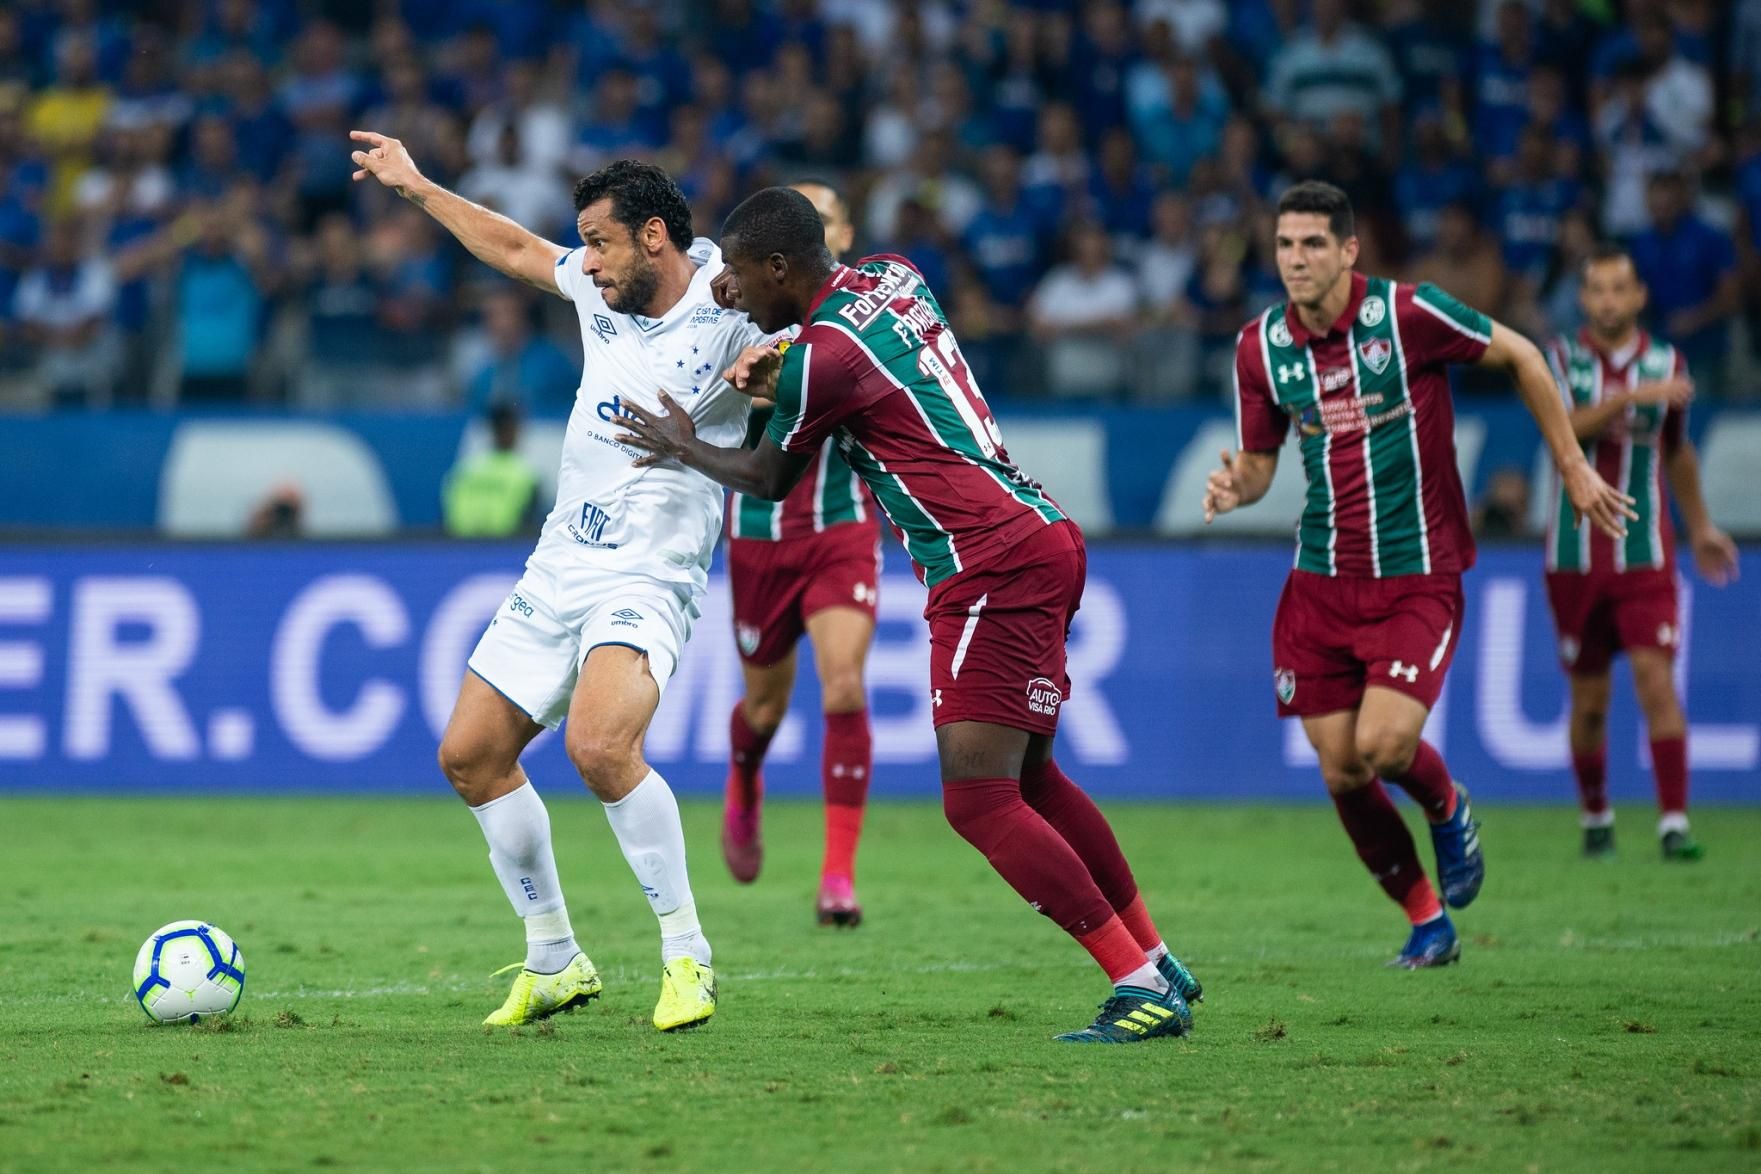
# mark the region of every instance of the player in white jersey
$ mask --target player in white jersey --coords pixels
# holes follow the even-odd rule
[[[733,447],[744,437],[750,400],[719,378],[745,346],[763,337],[744,315],[717,307],[709,287],[723,265],[713,243],[692,240],[690,210],[673,180],[655,166],[623,159],[581,180],[574,192],[582,248],[566,249],[423,178],[400,142],[372,132],[356,131],[356,181],[371,176],[428,212],[480,259],[504,273],[576,303],[586,359],[567,430],[556,501],[522,577],[474,650],[439,752],[441,769],[481,823],[496,874],[525,925],[528,952],[506,1002],[484,1022],[493,1026],[527,1023],[588,1002],[601,992],[601,980],[573,936],[555,865],[546,810],[518,761],[535,735],[568,719],[564,742],[571,761],[604,807],[619,844],[659,919],[664,973],[654,1023],[664,1031],[700,1023],[714,1013],[716,990],[710,951],[694,910],[677,802],[666,782],[643,758],[644,736],[697,613],[722,518],[723,494],[717,483],[681,465],[634,467],[641,452],[617,442],[610,422],[627,402],[660,411],[659,389],[687,407],[700,433]]]

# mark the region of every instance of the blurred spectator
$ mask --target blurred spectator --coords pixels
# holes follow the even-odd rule
[[[284,483],[274,488],[252,512],[246,523],[246,537],[273,540],[295,539],[304,536],[304,496],[299,486],[292,483]]]
[[[79,221],[69,217],[52,222],[47,229],[41,263],[24,273],[14,296],[14,311],[24,341],[35,354],[34,373],[39,399],[52,402],[74,396],[99,405],[108,404],[119,358],[117,341],[109,318],[115,302],[115,287],[109,266],[87,248]]]
[[[523,138],[514,124],[507,123],[502,126],[497,153],[466,172],[459,181],[459,192],[467,198],[493,208],[540,235],[553,235],[563,226],[572,224],[573,216],[570,186],[556,169],[533,163],[524,156]]]
[[[1361,119],[1371,143],[1380,149],[1396,149],[1399,142],[1397,106],[1402,96],[1401,82],[1386,48],[1360,27],[1348,22],[1346,0],[1314,0],[1309,26],[1279,51],[1273,61],[1265,100],[1281,117],[1323,127],[1341,113],[1353,113]]]
[[[1597,243],[1595,224],[1587,212],[1580,208],[1571,210],[1562,218],[1559,239],[1547,272],[1536,295],[1536,320],[1520,324],[1532,337],[1541,338],[1562,335],[1574,335],[1583,323],[1580,295],[1583,267],[1590,257]]]
[[[109,112],[112,96],[97,77],[96,48],[88,39],[68,38],[61,40],[56,55],[55,82],[35,97],[28,111],[29,134],[46,150],[55,167],[50,196],[50,208],[60,210],[65,208],[75,182],[90,160],[91,150]]]
[[[1459,300],[1477,309],[1502,306],[1508,275],[1498,250],[1490,248],[1472,205],[1465,202],[1454,202],[1444,206],[1438,214],[1434,248],[1413,261],[1408,271],[1411,282],[1434,282]]]
[[[1476,150],[1495,162],[1512,158],[1516,152],[1518,135],[1529,122],[1530,78],[1536,59],[1531,12],[1525,0],[1501,0],[1496,9],[1495,30],[1492,40],[1480,47],[1475,92],[1474,142]]]
[[[1479,186],[1479,173],[1452,150],[1442,119],[1434,114],[1414,119],[1412,145],[1394,179],[1394,199],[1407,249],[1414,254],[1429,251],[1436,246],[1439,221],[1444,208],[1450,205],[1474,202]]]
[[[984,292],[1004,318],[1000,328],[1012,328],[1015,316],[1025,302],[1040,271],[1041,245],[1048,227],[1046,218],[1029,208],[1020,186],[1020,163],[1013,148],[1000,144],[990,147],[982,158],[983,201],[961,240]]]
[[[1034,291],[1027,308],[1033,337],[1046,351],[1048,389],[1058,397],[1089,397],[1117,394],[1124,388],[1128,367],[1124,346],[1137,323],[1138,294],[1130,275],[1113,262],[1112,245],[1101,225],[1082,222],[1071,229],[1067,239],[1067,261],[1053,268]]]
[[[1529,477],[1522,469],[1507,467],[1495,471],[1489,479],[1485,494],[1474,511],[1473,528],[1477,537],[1493,539],[1516,539],[1530,536],[1529,517]]]
[[[492,442],[486,450],[461,459],[446,476],[443,488],[443,521],[447,534],[457,537],[488,538],[509,537],[531,527],[537,519],[538,479],[532,464],[520,454],[521,415],[519,409],[510,403],[495,403],[486,412]]]
[[[566,416],[573,407],[580,368],[550,340],[536,333],[532,302],[516,289],[502,287],[485,296],[482,311],[482,357],[465,381],[466,406],[475,411],[484,411],[492,404],[512,404],[529,414],[554,417]]]
[[[903,249],[928,270],[995,391],[1042,392],[1049,369],[1025,336],[1029,294],[1055,290],[1049,245],[1081,221],[1100,221],[1144,311],[1118,338],[1133,367],[1130,393],[1159,396],[1227,387],[1226,351],[1239,325],[1279,293],[1266,203],[1295,178],[1330,178],[1358,207],[1362,267],[1425,271],[1524,330],[1575,318],[1576,258],[1589,236],[1634,237],[1651,229],[1650,177],[1679,170],[1706,187],[1708,220],[1736,225],[1734,251],[1761,348],[1761,0],[1482,0],[1469,6],[1446,0],[844,0],[449,0],[445,4],[184,0],[148,5],[82,0],[29,0],[0,7],[0,368],[15,373],[38,362],[12,315],[23,272],[50,268],[40,250],[46,220],[77,211],[86,247],[108,258],[113,289],[100,334],[124,340],[117,396],[171,391],[187,344],[257,338],[256,387],[268,392],[287,371],[300,404],[455,404],[481,368],[457,358],[487,345],[473,323],[494,278],[390,192],[352,184],[346,130],[363,122],[406,141],[425,173],[565,244],[573,238],[569,185],[579,171],[624,154],[655,158],[679,181],[705,234],[751,189],[804,174],[825,174],[851,191],[874,246]],[[1703,233],[1689,232],[1686,260],[1656,282],[1706,352],[1721,355],[1732,303],[1700,278]],[[251,212],[268,267],[192,231],[247,175],[257,184]],[[528,342],[573,348],[573,315],[548,302]],[[152,266],[131,263],[170,224],[190,235]],[[1457,222],[1443,232],[1444,208],[1471,203],[1484,227]],[[193,327],[184,318],[206,297],[225,311]],[[236,398],[238,366],[228,360],[224,394]]]
[[[899,209],[906,199],[915,200],[930,211],[944,230],[957,235],[965,230],[979,211],[983,198],[978,186],[953,168],[954,137],[945,129],[937,128],[926,131],[906,168],[888,175],[870,192],[865,228],[877,239],[891,239],[900,235]]]
[[[1734,243],[1728,233],[1699,216],[1692,208],[1692,192],[1687,180],[1680,172],[1665,172],[1652,179],[1648,192],[1651,227],[1634,237],[1631,248],[1635,266],[1648,289],[1648,317],[1662,335],[1679,348],[1703,393],[1715,396],[1721,392],[1728,351],[1728,326],[1740,303]]]
[[[518,141],[519,156],[527,166],[539,171],[558,172],[564,164],[571,148],[572,133],[568,117],[561,107],[543,98],[539,91],[541,75],[536,64],[523,61],[509,65],[506,92],[501,99],[483,108],[471,123],[467,142],[471,157],[480,165],[493,165],[504,157],[503,136],[511,128]]]
[[[1217,86],[1203,84],[1197,63],[1189,58],[1178,58],[1168,63],[1157,78],[1161,85],[1139,87],[1132,97],[1131,125],[1147,161],[1163,168],[1169,183],[1184,184],[1198,160],[1217,153],[1229,111],[1227,99]]]

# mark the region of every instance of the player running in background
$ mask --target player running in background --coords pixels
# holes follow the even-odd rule
[[[643,758],[644,736],[698,611],[722,517],[723,491],[709,479],[681,467],[633,469],[636,451],[614,441],[610,423],[631,400],[656,404],[656,388],[667,388],[705,434],[736,444],[744,434],[750,402],[718,376],[746,345],[762,337],[743,316],[716,306],[709,286],[723,266],[713,243],[692,241],[690,210],[673,180],[651,164],[620,160],[578,182],[574,196],[583,248],[567,250],[425,179],[397,140],[357,130],[356,181],[370,175],[431,214],[477,257],[502,272],[576,303],[586,358],[580,388],[567,426],[556,501],[523,575],[475,649],[439,749],[439,765],[484,829],[494,870],[526,928],[527,954],[505,1004],[484,1021],[491,1026],[527,1023],[592,1000],[602,989],[600,977],[575,941],[556,870],[546,809],[518,762],[535,735],[566,720],[565,751],[595,796],[660,923],[663,974],[654,1025],[665,1030],[701,1023],[715,1011],[716,987],[709,944],[700,929],[689,882],[678,806],[668,784]]]
[[[1380,780],[1395,782],[1421,805],[1429,821],[1444,900],[1457,909],[1472,903],[1484,880],[1484,863],[1466,794],[1421,732],[1454,653],[1462,621],[1461,577],[1475,553],[1455,458],[1447,364],[1476,363],[1510,370],[1560,469],[1571,505],[1608,533],[1620,534],[1631,509],[1583,459],[1544,359],[1531,342],[1430,285],[1410,286],[1353,272],[1358,250],[1350,201],[1333,185],[1304,181],[1280,199],[1275,252],[1289,301],[1266,310],[1240,332],[1236,361],[1238,447],[1210,477],[1204,503],[1206,519],[1261,499],[1270,485],[1287,431],[1297,427],[1308,489],[1295,562],[1280,599],[1273,629],[1274,682],[1280,716],[1300,716],[1343,824],[1365,866],[1412,921],[1412,933],[1393,964],[1414,968],[1447,964],[1461,953],[1457,934],[1418,860],[1413,841]]]
[[[878,516],[861,482],[829,439],[813,458],[801,480],[781,502],[735,493],[729,507],[728,574],[746,693],[730,717],[730,761],[722,829],[722,853],[735,879],[748,883],[757,878],[763,861],[760,825],[764,754],[786,713],[795,678],[797,645],[804,632],[811,637],[824,715],[822,781],[825,804],[825,843],[815,915],[821,925],[856,926],[863,915],[854,890],[854,866],[872,765],[871,737],[863,666],[874,634],[880,563]],[[825,224],[825,244],[836,259],[850,249],[854,232],[843,197],[825,182],[791,184],[812,203]],[[770,413],[755,412],[749,436],[760,435]]]
[[[892,521],[929,592],[930,682],[947,818],[1022,897],[1078,940],[1107,973],[1115,989],[1092,1026],[1058,1038],[1078,1042],[1130,1042],[1188,1032],[1199,985],[1164,945],[1105,817],[1057,765],[1051,752],[1061,703],[1069,691],[1065,643],[1083,589],[1086,561],[1081,533],[1044,491],[1014,466],[935,297],[906,259],[870,256],[853,267],[838,264],[825,245],[822,223],[805,196],[786,188],[767,188],[732,211],[722,230],[723,253],[734,272],[737,305],[767,330],[805,323],[794,346],[748,350],[731,374],[736,385],[772,394],[778,407],[756,449],[728,448],[700,436],[682,407],[666,402],[664,415],[636,405],[626,409],[627,440],[656,454],[643,463],[684,464],[751,496],[778,501],[792,489],[830,436]]]
[[[1701,493],[1697,456],[1684,428],[1692,387],[1681,353],[1637,326],[1648,294],[1624,248],[1606,244],[1584,263],[1580,298],[1587,323],[1576,338],[1557,338],[1548,353],[1585,456],[1603,477],[1633,498],[1638,517],[1624,539],[1613,539],[1576,519],[1570,502],[1560,494],[1549,523],[1546,584],[1558,634],[1558,652],[1570,684],[1570,747],[1580,800],[1584,855],[1601,858],[1614,853],[1613,816],[1606,790],[1606,721],[1611,692],[1612,654],[1625,650],[1648,731],[1660,813],[1659,834],[1665,859],[1694,860],[1703,852],[1688,830],[1686,723],[1673,675],[1673,659],[1680,636],[1674,538],[1664,480],[1674,489],[1699,571],[1719,587],[1737,576],[1737,548],[1711,521]]]

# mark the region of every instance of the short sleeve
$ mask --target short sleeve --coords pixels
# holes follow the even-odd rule
[[[864,406],[855,374],[837,351],[835,336],[828,340],[823,330],[806,330],[794,344],[786,346],[776,391],[776,408],[766,429],[769,439],[788,452],[813,453],[843,420]]]
[[[1238,449],[1245,451],[1276,451],[1282,446],[1289,427],[1289,419],[1271,397],[1263,356],[1258,343],[1262,320],[1257,319],[1238,335],[1234,376]]]
[[[561,296],[572,303],[578,301],[581,284],[589,283],[581,269],[579,248],[569,250],[560,257],[555,264],[554,279]]]
[[[1663,419],[1661,435],[1662,446],[1666,454],[1672,454],[1680,448],[1686,434],[1688,407],[1684,405],[1672,405],[1667,410]],[[1673,378],[1689,378],[1690,374],[1684,357],[1678,348],[1674,353]]]
[[[1402,315],[1401,327],[1407,366],[1414,367],[1436,364],[1475,363],[1483,356],[1491,341],[1492,321],[1488,316],[1462,303],[1433,284],[1424,283],[1411,290],[1409,312]]]

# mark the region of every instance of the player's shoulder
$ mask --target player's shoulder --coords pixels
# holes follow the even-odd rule
[[[1238,360],[1250,357],[1256,358],[1261,355],[1263,346],[1289,346],[1294,342],[1284,317],[1287,311],[1286,303],[1280,301],[1267,306],[1242,326],[1236,336],[1235,347]]]

